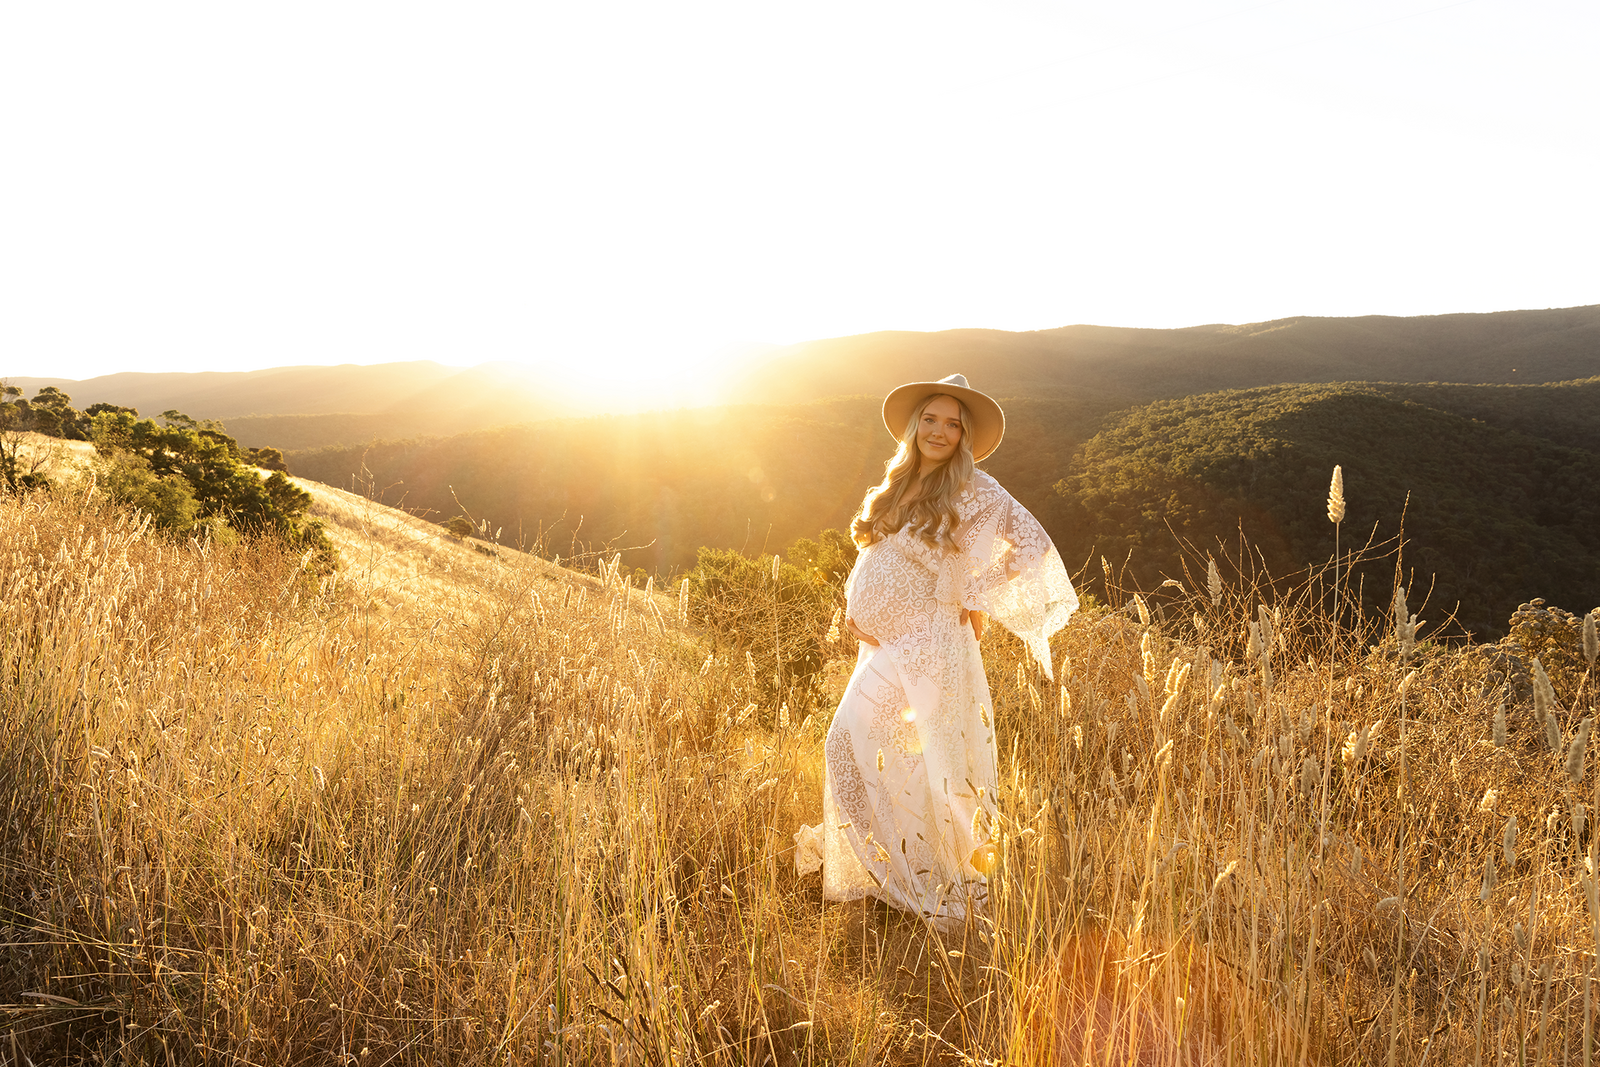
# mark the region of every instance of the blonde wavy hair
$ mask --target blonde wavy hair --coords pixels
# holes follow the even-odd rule
[[[921,485],[912,490],[922,459],[917,447],[917,428],[928,403],[947,394],[933,394],[922,401],[911,415],[894,456],[885,463],[885,479],[866,493],[861,508],[850,524],[853,542],[863,548],[907,527],[929,545],[948,552],[956,549],[955,533],[960,519],[955,504],[962,490],[973,478],[975,463],[971,447],[973,418],[966,406],[957,399],[962,430],[956,453],[922,479]]]

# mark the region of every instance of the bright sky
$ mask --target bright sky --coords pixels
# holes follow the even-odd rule
[[[630,402],[651,391],[696,383],[747,347],[887,329],[1046,328],[1075,323],[1164,327],[1298,315],[1420,314],[1600,303],[1600,136],[1600,5],[1588,0],[1154,0],[1143,2],[554,3],[153,3],[8,3],[0,19],[0,375],[85,377],[122,370],[189,370],[423,359],[464,366],[495,359],[529,363]]]

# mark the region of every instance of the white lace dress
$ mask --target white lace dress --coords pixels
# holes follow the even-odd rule
[[[827,734],[823,823],[796,833],[796,867],[802,876],[822,867],[824,899],[837,901],[874,897],[943,925],[964,920],[970,907],[986,900],[997,775],[993,712],[979,646],[970,627],[960,623],[961,608],[982,611],[1023,639],[1048,674],[1051,670],[1048,638],[1065,625],[1078,602],[1065,567],[1043,527],[989,475],[979,471],[959,499],[958,551],[944,554],[905,529],[862,550],[846,587],[848,611],[860,629],[881,643],[861,646],[856,667]]]

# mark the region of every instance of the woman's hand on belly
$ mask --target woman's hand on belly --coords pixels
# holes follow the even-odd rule
[[[986,623],[986,617],[984,613],[979,611],[973,611],[963,608],[961,611],[960,620],[963,625],[970,623],[972,627],[976,640],[981,641]]]
[[[879,646],[879,641],[872,636],[865,633],[859,628],[851,617],[846,616],[844,621],[848,630],[862,643],[875,647]]]

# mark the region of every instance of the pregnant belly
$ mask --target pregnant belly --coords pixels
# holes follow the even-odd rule
[[[933,604],[935,577],[927,568],[903,555],[890,541],[880,541],[862,551],[846,587],[847,611],[860,630],[882,641],[895,639],[914,630],[920,620],[925,625]]]

